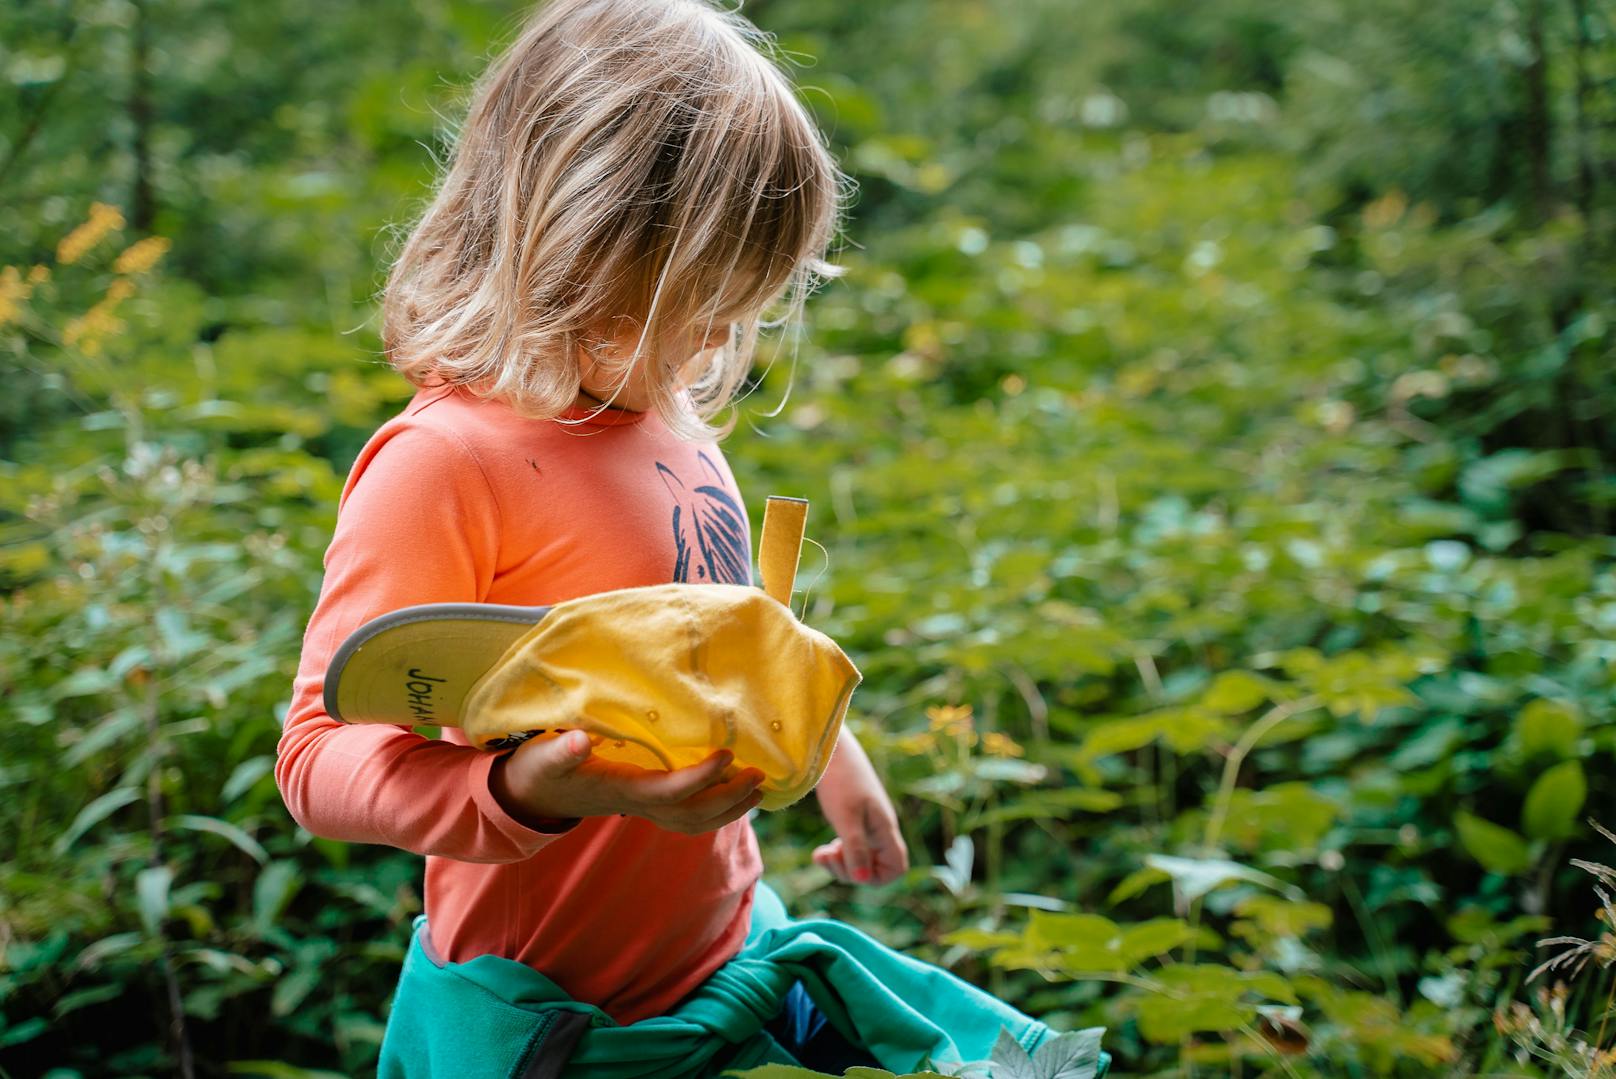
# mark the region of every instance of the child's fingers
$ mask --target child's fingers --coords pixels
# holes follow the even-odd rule
[[[762,782],[763,773],[755,768],[746,768],[729,779],[709,786],[684,800],[679,807],[703,819],[721,814],[753,793]]]
[[[743,816],[757,806],[762,798],[762,791],[753,790],[738,802],[716,816],[703,821],[694,828],[696,832],[703,833],[722,827]]]
[[[831,873],[833,877],[845,883],[851,883],[851,876],[843,860],[843,849],[840,838],[815,849],[813,856],[814,861]]]
[[[653,805],[675,805],[714,785],[734,758],[729,750],[720,750],[696,764],[671,771],[659,772],[646,772],[644,778],[634,779],[634,795],[640,800]]]

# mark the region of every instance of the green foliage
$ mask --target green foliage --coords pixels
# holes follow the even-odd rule
[[[804,94],[861,184],[847,277],[813,301],[802,345],[764,372],[728,452],[744,491],[808,496],[827,563],[803,565],[804,617],[846,646],[865,674],[851,719],[898,799],[916,866],[895,901],[832,888],[807,855],[824,832],[811,813],[759,818],[772,873],[789,901],[858,922],[1079,1035],[1102,1025],[1121,1072],[1257,1067],[1303,1076],[1518,1071],[1531,1045],[1594,1051],[1603,995],[1559,990],[1514,1009],[1535,936],[1586,912],[1562,864],[1595,865],[1583,813],[1612,797],[1616,617],[1611,158],[1612,13],[1607,0],[1515,5],[1130,4],[767,1],[745,11],[815,63]],[[15,1074],[170,1074],[188,1050],[200,1074],[364,1074],[371,1068],[418,889],[419,859],[312,837],[288,819],[273,784],[275,742],[343,475],[366,434],[409,396],[365,324],[387,259],[381,226],[417,211],[457,95],[520,10],[456,0],[389,8],[185,3],[21,6],[0,16],[0,63],[16,93],[0,99],[0,190],[17,221],[0,239],[1,683],[10,735],[0,785],[0,1066]],[[1002,1054],[1003,1075],[1051,1063]],[[126,71],[148,72],[140,108]]]

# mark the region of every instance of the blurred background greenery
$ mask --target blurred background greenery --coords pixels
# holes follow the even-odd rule
[[[798,912],[832,914],[985,985],[1061,1028],[1104,1024],[1119,1074],[1611,1075],[1614,914],[1590,887],[1616,853],[1587,818],[1615,826],[1616,404],[1611,323],[1616,316],[1616,5],[1610,0],[1135,0],[1127,5],[1046,0],[750,0],[742,10],[801,60],[797,81],[859,187],[841,279],[811,301],[801,335],[763,343],[758,387],[726,448],[755,517],[771,491],[812,499],[804,609],[866,672],[850,716],[899,804],[915,868],[880,892],[835,885],[808,855],[828,834],[813,811],[759,816],[771,880]],[[420,893],[416,856],[313,838],[290,822],[273,784],[273,754],[342,479],[364,438],[409,396],[380,360],[373,304],[397,232],[421,206],[462,89],[528,10],[500,1],[13,0],[0,6],[0,676],[7,748],[0,758],[0,1075],[366,1075]]]

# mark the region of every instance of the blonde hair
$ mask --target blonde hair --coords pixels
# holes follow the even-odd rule
[[[682,438],[724,437],[734,427],[734,415],[718,428],[705,422],[732,399],[751,367],[760,326],[784,325],[814,288],[814,277],[834,278],[846,271],[823,260],[854,182],[840,171],[768,48],[773,40],[740,15],[706,0],[550,0],[531,14],[513,42],[480,77],[435,194],[391,267],[382,300],[382,338],[388,362],[416,386],[455,384],[507,402],[522,415],[553,419],[575,404],[580,385],[579,348],[599,349],[625,323],[639,332],[633,355],[599,360],[619,391],[640,362],[656,364],[647,380],[656,413]],[[683,392],[671,376],[694,357],[688,346],[727,324],[729,335]],[[784,296],[785,315],[771,322],[762,315]]]

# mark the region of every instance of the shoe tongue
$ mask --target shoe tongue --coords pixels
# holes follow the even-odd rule
[[[804,533],[808,502],[803,499],[780,496],[768,496],[759,552],[759,565],[764,591],[789,609]]]

